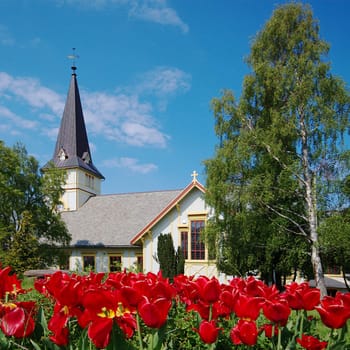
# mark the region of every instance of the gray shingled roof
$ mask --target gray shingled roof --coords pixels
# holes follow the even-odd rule
[[[65,222],[72,237],[71,246],[107,246],[111,247],[120,246],[130,246],[130,241],[174,199],[183,191],[181,190],[171,190],[167,191],[162,191],[108,195],[103,195],[90,198],[78,211],[66,212],[62,212],[62,217]]]
[[[329,289],[346,290],[346,286],[343,278],[334,276],[335,277],[328,276],[324,276],[325,284],[326,284],[326,288]],[[316,285],[315,280],[311,280],[310,279],[309,284],[311,287],[316,287]],[[348,277],[347,278],[347,279],[350,284],[350,281]]]

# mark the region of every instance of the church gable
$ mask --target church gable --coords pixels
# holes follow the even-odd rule
[[[204,198],[204,189],[199,183],[198,186],[192,184],[188,187],[168,206],[167,211],[162,213],[145,228],[142,235],[138,235],[133,241],[142,242],[144,259],[144,266],[147,271],[158,271],[160,267],[157,260],[157,255],[158,237],[162,234],[171,234],[174,244],[174,249],[181,248],[185,258],[185,273],[193,275],[204,274],[212,276],[217,274],[214,258],[209,252],[203,239],[202,232],[211,213],[211,209],[207,207]]]
[[[131,241],[132,244],[137,244],[142,237],[150,230],[161,220],[179,205],[179,203],[185,199],[195,188],[203,195],[205,193],[205,189],[200,183],[195,180],[191,183],[172,200],[167,206],[163,208],[163,210],[159,212],[157,216],[154,217],[152,221],[148,222],[142,229],[142,230],[135,235]]]

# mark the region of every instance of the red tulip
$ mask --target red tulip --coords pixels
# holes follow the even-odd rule
[[[64,346],[68,344],[69,340],[68,322],[71,317],[80,317],[83,309],[82,302],[82,297],[84,293],[83,289],[88,287],[86,286],[96,280],[96,277],[92,275],[84,276],[70,275],[61,271],[57,271],[52,276],[47,276],[45,280],[35,283],[35,288],[42,293],[51,295],[56,301],[53,315],[48,324],[49,330],[53,333],[50,338],[56,345]]]
[[[228,308],[233,310],[233,308],[238,299],[240,295],[238,291],[233,291],[225,290],[221,293],[220,297],[220,301]],[[243,295],[242,293],[241,295]]]
[[[201,276],[195,281],[201,300],[207,303],[211,304],[219,300],[221,289],[220,285],[217,279],[216,278],[208,279],[207,277]]]
[[[50,338],[54,343],[60,346],[64,346],[68,345],[69,339],[69,331],[67,326],[69,318],[68,312],[66,308],[64,308],[59,312],[54,312],[54,313],[50,320],[48,324],[48,328],[53,334]]]
[[[341,299],[341,300],[345,307],[346,307],[350,308],[350,295],[349,291],[348,293],[343,293],[337,292],[336,297],[337,298]]]
[[[21,286],[21,281],[17,279],[17,278],[16,274],[11,274],[10,276],[11,268],[7,267],[3,269],[0,269],[0,299],[4,299],[6,294],[12,294],[23,293],[23,290]]]
[[[239,295],[238,291],[234,292],[232,290],[226,289],[225,291],[225,286],[223,286],[223,290],[220,295],[220,299],[217,306],[216,307],[218,315],[225,317],[229,317],[237,300],[239,296]]]
[[[209,320],[210,310],[211,308],[209,304],[204,303],[200,300],[198,300],[197,303],[193,303],[187,306],[186,310],[187,312],[192,310],[198,312],[198,313],[202,319],[207,320]]]
[[[207,321],[202,321],[199,327],[199,328],[198,332],[202,341],[207,344],[211,344],[215,342],[217,340],[219,333],[220,328],[216,327],[216,323],[213,320],[209,322]]]
[[[278,335],[278,327],[277,325],[269,324],[264,324],[264,325],[260,327],[260,331],[264,331],[265,335],[267,338],[271,338]]]
[[[60,346],[64,346],[68,345],[69,339],[69,331],[68,327],[63,327],[65,328],[57,329],[56,329],[54,333],[50,336],[50,340],[54,343]]]
[[[304,283],[298,284],[294,282],[286,286],[286,291],[284,294],[288,302],[290,307],[295,310],[302,310],[300,309],[309,310],[313,310],[320,302],[320,290],[316,288],[311,288],[308,283]]]
[[[174,277],[174,286],[177,292],[177,294],[180,300],[187,305],[191,305],[194,301],[198,299],[199,295],[197,287],[193,281],[193,276],[192,276],[179,275]]]
[[[153,299],[164,298],[168,299],[169,300],[175,297],[176,293],[176,291],[174,287],[170,284],[168,280],[159,280],[161,281],[157,281],[151,286],[149,294]]]
[[[257,297],[249,297],[242,294],[243,295],[240,295],[233,307],[233,309],[236,314],[239,318],[243,318],[247,320],[253,320],[255,321],[258,317],[260,313],[261,306],[263,305],[263,298]]]
[[[271,301],[267,300],[263,306],[263,311],[266,318],[270,321],[276,324],[281,326],[285,326],[288,320],[291,311],[286,301],[282,300],[275,300]]]
[[[259,280],[252,276],[249,276],[246,280],[246,294],[252,297],[261,297],[265,296],[265,289],[268,288],[261,280]]]
[[[32,317],[34,310],[35,302],[22,302],[20,303],[9,303],[1,305],[1,314],[3,315],[0,321],[0,327],[3,333],[8,336],[13,336],[17,338],[21,338],[29,336],[34,331],[35,325],[34,321]]]
[[[301,339],[299,338],[297,338],[297,342],[304,348],[308,350],[322,350],[326,348],[328,343],[319,341],[318,339],[312,336],[303,334]]]
[[[97,348],[101,349],[102,348],[106,348],[110,341],[110,338],[113,325],[113,319],[107,316],[104,318],[102,318],[97,321],[92,321],[88,328],[88,335],[89,337]]]
[[[122,286],[120,290],[121,294],[125,300],[127,300],[129,305],[131,305],[136,308],[138,304],[142,299],[142,295],[140,291],[133,287],[127,286]]]
[[[91,289],[87,291],[83,299],[83,303],[84,311],[79,318],[78,321],[82,328],[88,327],[88,335],[97,348],[104,348],[108,345],[114,321],[124,331],[126,336],[129,337],[133,335],[133,332],[136,327],[136,321],[131,314],[131,310],[124,299],[123,299],[119,290],[107,290],[102,287],[96,286],[95,290]]]
[[[263,297],[267,300],[272,300],[277,299],[280,293],[275,284],[270,286],[264,285],[265,286],[263,289],[263,294],[260,296]]]
[[[155,328],[159,328],[166,322],[169,310],[170,310],[172,302],[164,298],[160,298],[150,301],[147,297],[143,297],[143,301],[139,302],[138,311],[140,316],[148,327]]]
[[[341,297],[338,293],[335,298],[327,296],[323,298],[320,306],[314,308],[319,312],[322,322],[328,327],[333,329],[342,328],[350,317],[350,307],[346,306],[343,301],[342,295]]]
[[[242,320],[239,320],[236,326],[231,330],[230,335],[233,344],[237,345],[241,344],[250,345],[250,346],[255,345],[257,341],[258,333],[256,325],[256,323],[252,321],[247,321],[240,319]]]

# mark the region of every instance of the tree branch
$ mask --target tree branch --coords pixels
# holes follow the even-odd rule
[[[299,233],[296,232],[296,234],[303,236],[307,238],[308,238],[308,235],[299,223],[294,220],[290,217],[286,215],[283,214],[268,204],[267,203],[263,203],[267,208],[282,218],[286,219],[287,220],[297,227],[299,229]]]
[[[279,157],[278,157],[272,152],[271,148],[272,147],[264,142],[262,142],[262,144],[273,159],[279,163],[283,169],[289,169],[287,165],[283,162],[281,161]],[[247,126],[250,131],[254,131],[254,128],[250,118],[248,117],[249,118],[245,117],[247,118],[242,118],[242,122]],[[305,185],[306,185],[305,180],[298,174],[294,172],[293,173],[293,174],[299,181]],[[256,138],[255,135],[254,138]]]

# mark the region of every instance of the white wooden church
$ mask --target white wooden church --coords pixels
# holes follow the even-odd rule
[[[76,67],[73,66],[69,89],[52,161],[57,167],[65,170],[67,175],[62,202],[62,216],[72,237],[69,253],[69,270],[78,271],[92,269],[97,272],[117,271],[124,268],[146,272],[158,272],[159,268],[156,257],[157,253],[157,240],[160,234],[171,233],[175,248],[181,246],[185,257],[185,275],[198,275],[217,276],[215,261],[209,259],[208,251],[201,237],[201,233],[211,212],[204,200],[205,187],[197,181],[197,174],[193,172],[191,181],[185,188],[178,190],[163,190],[148,192],[101,195],[101,182],[105,178],[95,166],[92,160],[77,81]]]

